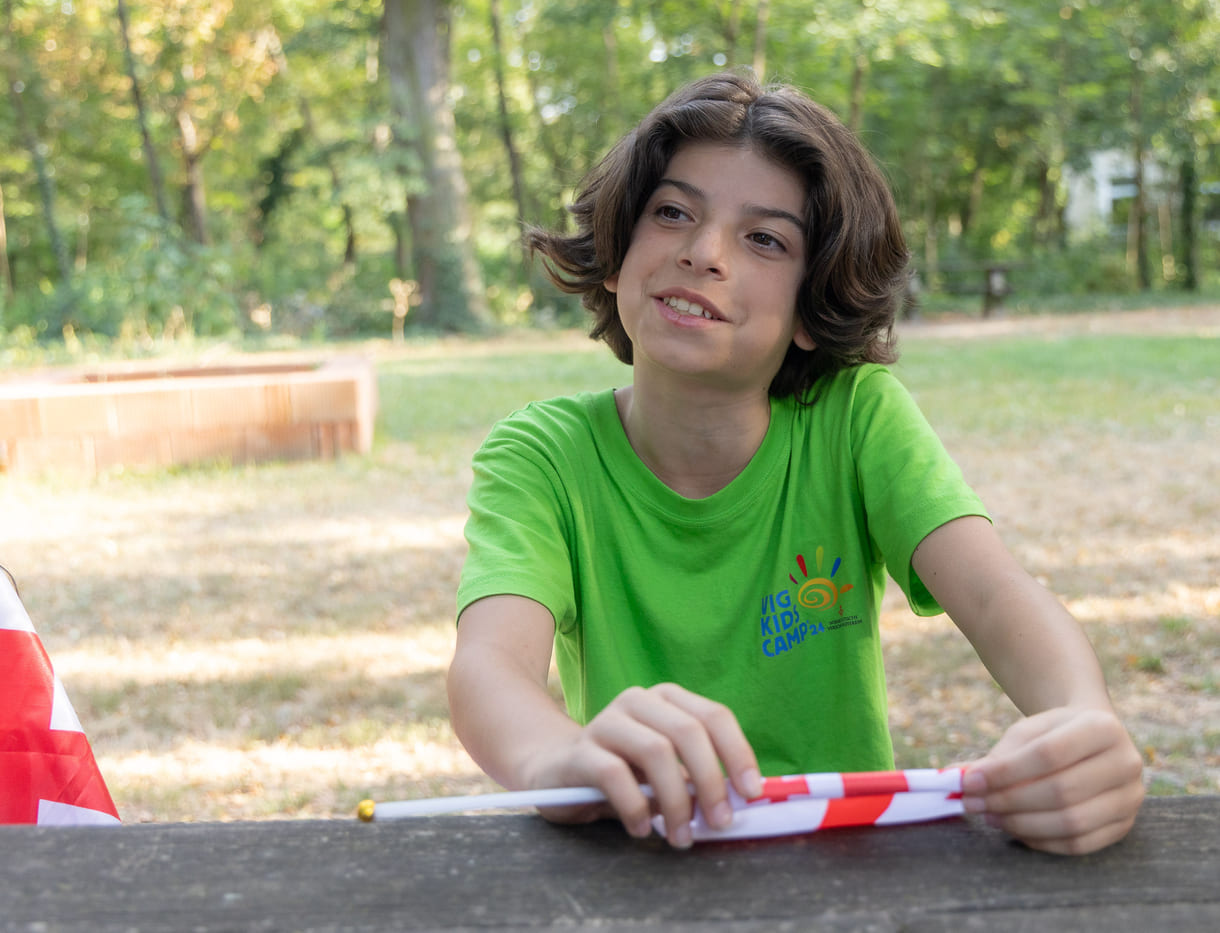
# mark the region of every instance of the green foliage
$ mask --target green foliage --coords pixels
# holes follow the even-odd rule
[[[574,186],[619,135],[676,85],[717,68],[760,64],[768,76],[800,85],[856,127],[893,182],[916,263],[927,282],[997,259],[1011,262],[1022,298],[1133,292],[1142,287],[1120,215],[1093,237],[1067,228],[1068,186],[1099,149],[1144,154],[1147,196],[1169,212],[1148,209],[1140,254],[1154,289],[1180,288],[1185,280],[1179,170],[1193,164],[1200,187],[1196,277],[1207,289],[1220,270],[1220,64],[1220,4],[1215,0],[1116,4],[1022,0],[980,5],[943,0],[829,0],[811,5],[790,1],[470,0],[452,8],[450,93],[436,104],[453,110],[474,225],[469,232],[494,317],[501,323],[572,321],[581,315],[575,300],[554,291],[520,253],[522,224],[564,225]],[[389,332],[388,281],[423,277],[411,262],[439,250],[437,305],[412,309],[408,327],[459,318],[462,270],[443,243],[411,244],[405,199],[422,187],[420,161],[393,144],[396,131],[380,37],[382,4],[371,0],[276,0],[264,5],[198,0],[129,2],[135,67],[171,216],[159,218],[113,11],[107,4],[16,4],[0,45],[7,83],[19,88],[29,128],[20,127],[11,93],[0,114],[0,183],[12,287],[0,280],[0,329],[56,340],[64,332],[154,337],[259,330],[322,336]],[[35,152],[46,162],[52,198],[41,196]],[[205,210],[199,231],[186,207],[188,189]]]
[[[91,266],[69,286],[51,294],[46,301],[15,309],[9,323],[50,334],[81,331],[136,340],[171,338],[189,335],[213,336],[235,330],[239,322],[230,252],[227,247],[203,247],[184,241],[177,229],[162,222],[149,208],[143,197],[131,196],[122,200],[119,213],[124,237],[113,254]]]
[[[1111,293],[1122,290],[1123,285],[1130,280],[1124,255],[1116,249],[1111,237],[1100,237],[1078,242],[1073,242],[1060,249],[1041,249],[1013,274],[1023,295],[1078,295],[1094,293]]]

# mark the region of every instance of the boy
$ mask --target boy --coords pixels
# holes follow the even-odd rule
[[[1034,847],[1063,854],[1094,851],[1127,834],[1143,796],[1141,758],[1112,709],[1096,658],[1076,622],[1008,554],[975,496],[904,390],[881,364],[894,360],[891,329],[908,259],[891,193],[861,146],[830,113],[789,88],[762,88],[750,78],[726,73],[693,83],[661,104],[593,170],[574,207],[576,235],[530,234],[558,285],[583,296],[599,336],[633,369],[630,387],[534,404],[500,422],[477,455],[449,693],[454,728],[476,761],[506,788],[597,785],[609,805],[549,811],[547,817],[571,822],[615,814],[633,836],[647,835],[654,806],[674,847],[688,847],[693,802],[715,828],[732,821],[724,777],[746,798],[758,794],[760,774],[892,768],[877,618],[887,569],[919,613],[947,611],[1025,716],[964,777],[964,806]],[[554,646],[568,712],[553,703],[545,686]],[[641,780],[655,789],[652,805],[638,789]]]

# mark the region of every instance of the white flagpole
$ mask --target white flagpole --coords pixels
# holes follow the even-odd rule
[[[592,787],[577,787],[494,793],[375,803],[371,800],[362,801],[358,809],[359,818],[364,821],[409,818],[487,809],[535,808],[602,803],[607,799],[599,789]]]
[[[857,774],[830,772],[764,779],[764,796],[752,801],[742,801],[734,792],[730,795],[735,804],[761,804],[782,799],[830,799],[855,796],[908,792],[960,793],[962,771],[955,768],[943,770],[925,769]],[[358,808],[358,816],[363,821],[409,818],[489,809],[538,808],[604,803],[606,796],[594,786],[504,792],[376,803],[371,800],[363,800]],[[652,788],[645,784],[640,787],[646,796],[652,797]]]

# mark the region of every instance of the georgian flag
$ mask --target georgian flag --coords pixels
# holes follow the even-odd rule
[[[80,723],[45,650],[7,573],[0,567],[0,824],[33,823],[48,825],[118,824],[119,818]]]

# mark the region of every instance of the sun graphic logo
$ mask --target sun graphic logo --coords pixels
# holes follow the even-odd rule
[[[839,602],[841,595],[853,589],[853,584],[849,583],[836,582],[835,578],[841,566],[841,558],[835,558],[828,574],[823,575],[825,553],[823,547],[819,546],[815,553],[815,576],[811,577],[804,555],[797,554],[796,562],[805,580],[800,582],[792,573],[788,576],[798,588],[796,598],[798,605],[811,610],[821,610],[835,607]],[[838,611],[842,614],[843,610],[841,606]]]

